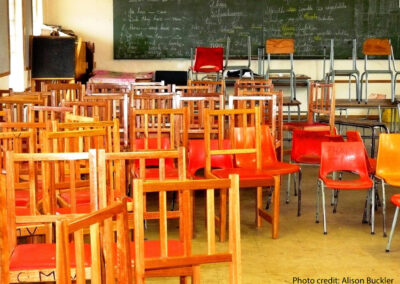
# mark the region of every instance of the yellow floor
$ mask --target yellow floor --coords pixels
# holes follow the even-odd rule
[[[244,283],[400,283],[400,230],[398,229],[394,237],[390,253],[385,252],[387,238],[382,238],[382,208],[376,211],[376,234],[371,236],[369,225],[361,223],[366,191],[340,192],[338,212],[333,214],[331,205],[327,202],[327,218],[328,234],[324,236],[322,225],[322,211],[320,224],[315,224],[315,194],[318,172],[316,167],[303,167],[303,189],[302,216],[297,218],[297,197],[291,196],[290,204],[285,204],[286,184],[286,177],[283,181],[281,199],[280,237],[276,240],[271,239],[270,225],[265,222],[261,229],[256,229],[254,221],[255,190],[241,190],[242,277]],[[228,283],[227,270],[227,265],[223,264],[216,265],[206,265],[201,268],[201,283]],[[194,251],[205,245],[202,236],[204,225],[204,198],[201,194],[196,199],[196,235],[194,241]],[[386,194],[388,219],[387,226],[389,234],[394,211],[394,206],[389,202],[390,196],[399,191],[389,187]],[[147,283],[179,283],[179,279],[149,279]],[[326,196],[330,197],[329,189]],[[382,188],[378,185],[379,193]]]

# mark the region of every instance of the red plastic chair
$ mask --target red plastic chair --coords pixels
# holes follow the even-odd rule
[[[270,129],[267,125],[261,125],[261,140],[262,162],[262,169],[267,171],[272,175],[282,175],[299,173],[298,188],[298,211],[297,215],[300,216],[301,191],[300,187],[301,177],[301,170],[299,165],[288,163],[278,161]],[[243,148],[252,147],[255,143],[255,130],[253,126],[249,128],[235,128],[234,142],[236,147]],[[235,166],[239,168],[256,168],[256,156],[249,154],[237,154],[235,157]]]
[[[205,144],[204,140],[200,139],[194,140],[189,140],[188,151],[188,176],[194,179],[202,178],[201,176],[195,175],[197,171],[205,168],[206,161],[205,152]],[[211,168],[233,168],[233,155],[213,155],[211,158]],[[231,144],[229,140],[223,140],[223,149],[231,149]],[[218,149],[218,140],[211,140],[211,149]]]
[[[195,51],[195,55],[194,64],[190,67],[189,72],[190,78],[192,77],[193,73],[196,74],[196,80],[198,73],[216,73],[216,80],[219,80],[219,75],[222,75],[224,70],[223,67],[224,47],[197,47]]]
[[[368,172],[371,178],[374,180],[374,177],[376,169],[376,159],[372,158],[369,157],[362,138],[359,132],[357,131],[347,131],[346,134],[348,143],[349,142],[362,142],[364,146],[364,150],[366,159]],[[363,223],[367,223],[369,218],[368,215],[369,201],[368,203],[369,199],[367,195],[365,208],[363,218]],[[375,192],[376,196],[376,203],[379,207],[380,202],[378,192]],[[386,232],[384,232],[384,236],[386,236]]]
[[[316,222],[319,223],[319,192],[321,189],[323,213],[323,222],[324,234],[327,234],[325,200],[325,187],[337,190],[372,190],[372,196],[374,196],[374,191],[373,182],[368,173],[365,156],[364,148],[362,142],[323,142],[321,148],[321,158],[319,176],[319,183],[317,195],[317,203]],[[357,178],[350,180],[339,180],[328,177],[330,174],[335,172],[350,172],[359,176]],[[371,234],[374,234],[374,210],[371,211]],[[374,208],[375,198],[371,198],[372,208]]]

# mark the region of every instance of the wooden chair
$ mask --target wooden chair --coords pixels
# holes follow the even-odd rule
[[[111,94],[109,93],[120,94],[128,94],[130,90],[130,86],[128,84],[124,84],[104,83],[89,83],[89,81],[86,85],[87,91],[87,95],[89,95],[98,93]]]
[[[264,92],[270,92],[274,91],[274,87],[272,83],[272,80],[257,80],[243,79],[239,79],[235,81],[234,90],[234,95],[241,95],[243,94],[239,92],[247,91]]]
[[[12,197],[5,194],[5,181],[1,177],[0,207],[2,211],[0,228],[2,237],[0,239],[2,251],[1,258],[1,283],[18,282],[32,282],[55,281],[59,283],[71,283],[71,279],[76,279],[78,283],[85,283],[85,279],[91,279],[93,283],[106,283],[111,283],[117,280],[130,283],[131,279],[130,261],[130,253],[128,242],[126,201],[114,203],[108,207],[81,217],[57,215],[23,216],[15,216],[15,207],[7,205]],[[16,225],[38,223],[49,225],[55,224],[56,230],[56,243],[17,244],[15,229]],[[84,243],[83,234],[84,230],[90,234],[88,239],[90,243]],[[111,226],[113,219],[118,220],[114,230]],[[117,237],[113,236],[112,231],[116,231]],[[69,242],[73,235],[74,243]]]
[[[202,85],[196,86],[189,85],[185,86],[175,86],[174,84],[173,88],[173,92],[179,92],[181,95],[186,96],[200,96],[203,94],[211,92],[209,86]]]
[[[261,119],[259,107],[252,109],[224,110],[205,110],[205,145],[206,159],[205,176],[208,178],[226,178],[230,173],[239,174],[240,184],[241,188],[253,187],[257,187],[256,216],[256,223],[259,228],[261,224],[262,217],[272,224],[272,237],[277,239],[279,227],[279,210],[280,188],[280,176],[272,174],[262,169],[261,132]],[[253,162],[251,166],[236,165],[232,168],[216,169],[211,169],[211,157],[214,155],[230,155],[237,158],[241,154],[246,154],[247,157],[255,155],[255,168]],[[262,186],[274,187],[273,210],[272,214],[267,213],[263,208],[262,203]],[[221,188],[220,207],[220,236],[221,240],[225,240],[226,212],[226,191]],[[218,133],[216,138],[219,142],[218,149],[211,149],[211,118],[215,119],[219,123]],[[248,129],[253,132],[253,136],[244,142],[235,141],[235,139],[241,137],[246,138]],[[231,149],[223,149],[223,139],[231,140]],[[246,123],[250,118],[251,114],[255,116],[255,123],[252,127]]]
[[[109,112],[109,108],[107,102],[103,101],[88,101],[70,102],[62,101],[60,106],[67,107],[72,107],[73,111],[71,112],[76,115],[91,117],[96,118],[100,121],[109,121],[113,119],[111,114],[113,113]]]
[[[261,113],[262,120],[261,121],[262,125],[267,125],[270,127],[276,150],[278,153],[279,160],[283,161],[283,92],[269,91],[260,91],[256,88],[255,90],[249,90],[245,89],[239,89],[237,96],[229,96],[229,100],[228,105],[229,109],[252,109],[256,106],[259,106]],[[255,117],[250,115],[250,121],[246,122],[254,125],[255,121]],[[262,90],[265,87],[261,87]]]
[[[103,94],[99,93],[94,93],[89,96],[84,96],[83,101],[92,102],[103,102],[107,103],[107,113],[111,115],[112,119],[119,119],[120,133],[123,140],[123,144],[125,148],[128,148],[128,144],[129,138],[128,139],[129,123],[128,117],[129,115],[129,98],[127,93],[122,94],[120,93],[107,93]]]
[[[4,132],[23,131],[27,131],[32,130],[33,132],[35,146],[34,144],[34,152],[40,152],[42,148],[42,130],[46,130],[47,126],[46,123],[42,122],[42,123],[37,122],[33,123],[29,122],[0,122],[0,131]]]
[[[336,96],[335,91],[335,83],[326,83],[314,81],[310,83],[310,90],[309,95],[308,108],[307,121],[302,121],[290,122],[284,123],[284,130],[294,131],[292,129],[301,129],[313,127],[317,127],[321,130],[326,129],[330,131],[331,135],[335,135],[336,132],[335,127],[335,100]],[[318,118],[321,116],[325,116],[328,117],[329,123],[327,124],[318,122]]]
[[[28,115],[28,121],[31,122],[47,123],[49,121],[64,121],[66,113],[71,113],[73,112],[73,108],[69,107],[65,107],[43,106],[38,106],[28,105],[27,111]]]
[[[176,93],[166,92],[164,93],[143,93],[139,95],[131,94],[130,97],[130,108],[139,109],[171,109],[176,108],[175,99]]]
[[[168,86],[158,84],[158,85],[151,84],[149,85],[144,85],[142,84],[138,85],[138,83],[135,83],[131,85],[131,94],[134,95],[140,95],[144,93],[168,93],[172,92],[172,86],[170,85],[166,85]]]
[[[364,71],[361,75],[360,82],[361,82],[360,95],[360,101],[362,100],[363,90],[363,82],[365,77],[365,101],[367,101],[368,93],[368,78],[369,74],[388,74],[390,77],[391,95],[391,99],[393,103],[395,99],[395,92],[394,94],[395,86],[395,76],[394,72],[391,67],[392,45],[391,47],[390,39],[385,39],[369,38],[364,41],[362,51],[364,55]],[[388,63],[388,69],[378,69],[373,70],[368,68],[368,56],[382,56],[387,57]]]
[[[294,71],[293,62],[293,57],[295,49],[294,44],[294,39],[278,39],[275,38],[271,39],[267,39],[266,42],[267,66],[267,70],[265,76],[266,79],[269,79],[270,75],[276,73],[280,74],[284,73],[289,75],[290,87],[290,96],[291,100],[296,100],[296,76]],[[288,55],[290,59],[290,67],[285,69],[286,68],[277,68],[275,69],[271,67],[271,55],[277,55],[275,54],[284,55]]]
[[[155,149],[160,149],[162,136],[170,140],[170,149],[176,149],[180,146],[186,147],[188,139],[187,130],[188,129],[187,122],[188,111],[187,108],[179,109],[164,109],[142,110],[138,110],[131,108],[130,111],[130,132],[129,130],[130,147],[131,151],[136,151],[137,140],[144,140],[146,145],[148,145],[148,138],[156,138],[158,142],[158,147]],[[144,148],[148,150],[147,146]]]
[[[239,195],[239,180],[237,175],[233,175],[228,179],[224,179],[180,181],[173,180],[169,181],[144,181],[139,179],[134,181],[134,211],[135,229],[134,233],[135,253],[135,275],[136,283],[144,283],[145,277],[176,276],[181,276],[181,283],[186,280],[184,276],[192,276],[192,283],[200,283],[200,265],[208,263],[229,262],[229,283],[241,283],[242,279],[241,272],[240,218]],[[177,190],[182,191],[183,201],[182,216],[184,220],[183,225],[179,229],[181,238],[177,240],[170,239],[168,232],[166,198],[160,198],[159,203],[159,239],[155,240],[145,240],[144,220],[147,219],[143,204],[143,197],[145,193],[155,192],[162,196],[166,196],[167,192]],[[190,203],[190,198],[196,190],[206,190],[207,213],[206,242],[201,252],[192,252],[191,230],[192,225],[190,208],[186,205]],[[215,238],[215,217],[214,192],[216,188],[229,188],[229,248],[223,250],[217,249]],[[159,252],[156,254],[149,254],[149,250]]]
[[[49,84],[45,84],[44,88],[46,92],[50,92],[51,94],[51,105],[54,106],[58,106],[60,105],[62,100],[69,101],[81,101],[86,92],[85,91],[85,85],[83,85],[79,82],[80,83],[61,83]]]
[[[48,98],[50,93],[40,92],[12,92],[10,96],[2,97],[0,99],[0,104],[3,109],[9,109],[10,111],[11,122],[26,122],[27,120],[26,110],[28,105],[46,106],[48,102]]]
[[[223,109],[225,108],[224,95],[217,93],[211,93],[207,92],[203,93],[181,93],[178,90],[178,94],[176,97],[176,104],[178,108],[188,108],[188,120],[186,124],[188,125],[188,138],[204,138],[204,110],[207,108],[214,110]],[[214,120],[211,126],[211,128],[217,131],[218,125]]]
[[[225,96],[226,94],[226,87],[225,80],[214,81],[204,80],[188,80],[187,85],[190,86],[206,86],[209,88],[209,92],[212,93],[217,93],[221,94]]]

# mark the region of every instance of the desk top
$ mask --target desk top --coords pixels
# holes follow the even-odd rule
[[[393,104],[391,100],[392,99],[371,99],[367,101],[368,102],[363,101],[359,103],[355,100],[350,101],[347,99],[336,99],[335,104],[336,108],[340,107],[345,108],[373,108],[377,107],[390,108],[395,108],[400,102],[397,98]]]

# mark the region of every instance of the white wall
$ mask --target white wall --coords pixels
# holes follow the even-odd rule
[[[9,76],[2,76],[4,77],[0,77],[0,89],[8,89],[9,87]]]
[[[60,25],[67,29],[71,29],[86,41],[90,41],[95,43],[95,53],[96,69],[104,69],[116,71],[135,72],[145,72],[159,70],[187,70],[190,64],[190,60],[180,60],[176,59],[164,60],[113,60],[113,0],[87,0],[83,1],[79,0],[43,0],[43,7],[44,23]],[[321,79],[323,65],[321,60],[295,60],[295,70],[296,74],[304,74],[309,76],[313,79]],[[386,94],[390,98],[390,88],[389,84],[371,84],[369,87],[369,93],[377,93]],[[337,84],[337,98],[347,98],[348,94],[348,88],[347,84]],[[351,66],[351,62],[346,60],[338,60],[336,63],[336,68],[341,69],[349,69]],[[304,89],[298,89],[298,97],[302,102],[302,109],[306,109],[306,97]],[[386,61],[375,61],[371,66],[375,69],[386,68]],[[361,73],[364,70],[363,61],[359,59],[358,66]],[[252,69],[257,73],[257,61],[252,61]],[[288,62],[278,62],[279,66]],[[285,94],[288,95],[288,90],[284,89]]]

